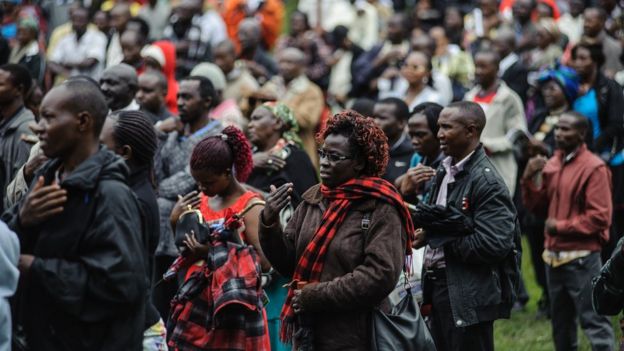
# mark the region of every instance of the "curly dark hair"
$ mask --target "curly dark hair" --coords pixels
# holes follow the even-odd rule
[[[210,170],[219,173],[224,173],[231,168],[239,182],[244,182],[247,180],[251,173],[253,165],[251,147],[249,142],[241,130],[235,127],[231,126],[224,129],[220,135],[212,136],[205,138],[196,145],[191,155],[190,166],[192,170]]]
[[[357,112],[352,110],[346,110],[335,115],[328,120],[325,129],[317,135],[317,143],[322,144],[327,136],[331,134],[343,135],[348,138],[351,152],[355,155],[356,158],[362,160],[365,164],[363,175],[369,176],[378,177],[384,174],[389,158],[389,148],[387,142],[387,138],[383,131],[377,126],[372,118],[363,116]]]

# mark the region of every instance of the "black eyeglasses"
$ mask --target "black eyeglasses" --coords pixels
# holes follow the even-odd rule
[[[352,157],[340,155],[333,153],[326,152],[322,149],[318,149],[317,151],[320,158],[326,158],[331,162],[333,163],[349,159]]]

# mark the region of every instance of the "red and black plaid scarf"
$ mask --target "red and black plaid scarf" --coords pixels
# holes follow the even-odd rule
[[[320,226],[300,258],[296,267],[293,278],[293,282],[318,282],[322,272],[328,247],[347,215],[354,201],[370,198],[383,201],[391,205],[395,206],[403,220],[403,224],[407,233],[406,248],[406,262],[411,254],[411,245],[413,237],[414,229],[410,214],[401,196],[392,184],[385,180],[377,177],[364,177],[349,181],[336,188],[331,189],[325,186],[321,186],[321,191],[324,198],[330,200],[330,204],[323,215]],[[291,285],[284,305],[281,312],[282,327],[280,333],[280,338],[287,343],[291,341],[295,326],[295,315],[292,305],[292,299],[294,295],[294,287]],[[409,270],[409,265],[406,263],[406,269]]]

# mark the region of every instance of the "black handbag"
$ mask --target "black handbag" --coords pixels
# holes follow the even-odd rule
[[[409,289],[405,295],[398,304],[393,307],[390,313],[386,313],[377,308],[373,310],[372,319],[372,328],[371,351],[435,351],[436,349],[433,339],[423,318],[420,312],[419,307]]]
[[[175,244],[184,257],[188,249],[184,243],[186,233],[187,234],[194,233],[198,242],[202,244],[207,244],[210,233],[210,229],[204,224],[203,216],[199,210],[191,208],[189,208],[180,215],[175,227]]]
[[[374,308],[372,314],[371,347],[371,351],[437,351],[433,339],[425,322],[420,313],[420,309],[412,293],[412,289],[405,275],[405,295],[397,304],[392,307],[390,313],[386,313],[378,308]],[[370,221],[370,213],[365,213],[362,219],[361,228],[365,237],[367,237]]]

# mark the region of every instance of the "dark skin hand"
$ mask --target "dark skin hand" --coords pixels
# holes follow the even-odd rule
[[[548,218],[545,223],[545,229],[549,234],[553,235],[557,234],[556,223],[556,219],[552,218]]]
[[[175,205],[170,216],[170,221],[172,228],[175,233],[175,226],[181,214],[189,209],[189,205],[191,209],[198,209],[200,205],[201,200],[197,191],[192,191],[184,196],[178,195],[178,200]]]
[[[435,169],[421,164],[416,165],[418,166],[408,169],[405,177],[402,180],[400,188],[401,192],[405,194],[408,194],[419,191],[425,183],[434,177],[436,173]]]
[[[278,171],[284,168],[286,164],[286,161],[278,157],[267,152],[258,152],[253,155],[253,161],[254,167],[265,169],[273,171]]]
[[[426,244],[426,235],[425,231],[421,228],[419,228],[415,230],[414,234],[415,238],[413,242],[412,243],[412,248],[415,249],[419,249],[425,246]]]
[[[293,190],[293,183],[287,183],[277,188],[271,184],[270,188],[270,192],[266,200],[265,207],[261,213],[261,219],[263,223],[269,226],[279,221],[279,214],[282,209],[290,202],[291,198],[291,194]]]
[[[267,70],[261,65],[253,61],[245,61],[245,66],[249,69],[253,76],[257,77],[261,77],[268,78],[269,74]]]
[[[18,265],[17,267],[21,274],[25,274],[29,272],[30,269],[35,258],[34,256],[30,255],[20,255],[19,258]]]
[[[42,153],[40,153],[30,160],[24,165],[24,177],[27,183],[29,183],[32,181],[35,171],[45,163],[49,159]]]
[[[529,140],[528,146],[529,154],[532,158],[533,156],[542,155],[547,156],[548,154],[548,148],[545,143],[534,138],[530,139]]]
[[[179,117],[170,117],[160,122],[157,128],[157,129],[161,131],[161,132],[168,133],[175,131],[179,131],[179,132],[183,131],[184,127],[184,125]]]
[[[67,191],[59,186],[56,182],[49,186],[45,186],[43,177],[40,176],[32,191],[28,194],[19,211],[19,217],[20,225],[24,228],[31,228],[40,224],[50,218],[61,213],[64,209],[63,206],[67,200]]]
[[[542,171],[547,161],[546,157],[542,156],[543,155],[539,155],[534,157],[529,160],[525,169],[523,176],[524,179],[528,179],[531,178],[537,174],[537,173]]]
[[[194,261],[205,258],[208,255],[209,245],[199,243],[196,238],[195,234],[192,230],[190,234],[185,234],[185,238],[186,238],[183,242],[187,247],[189,249],[187,257]]]

